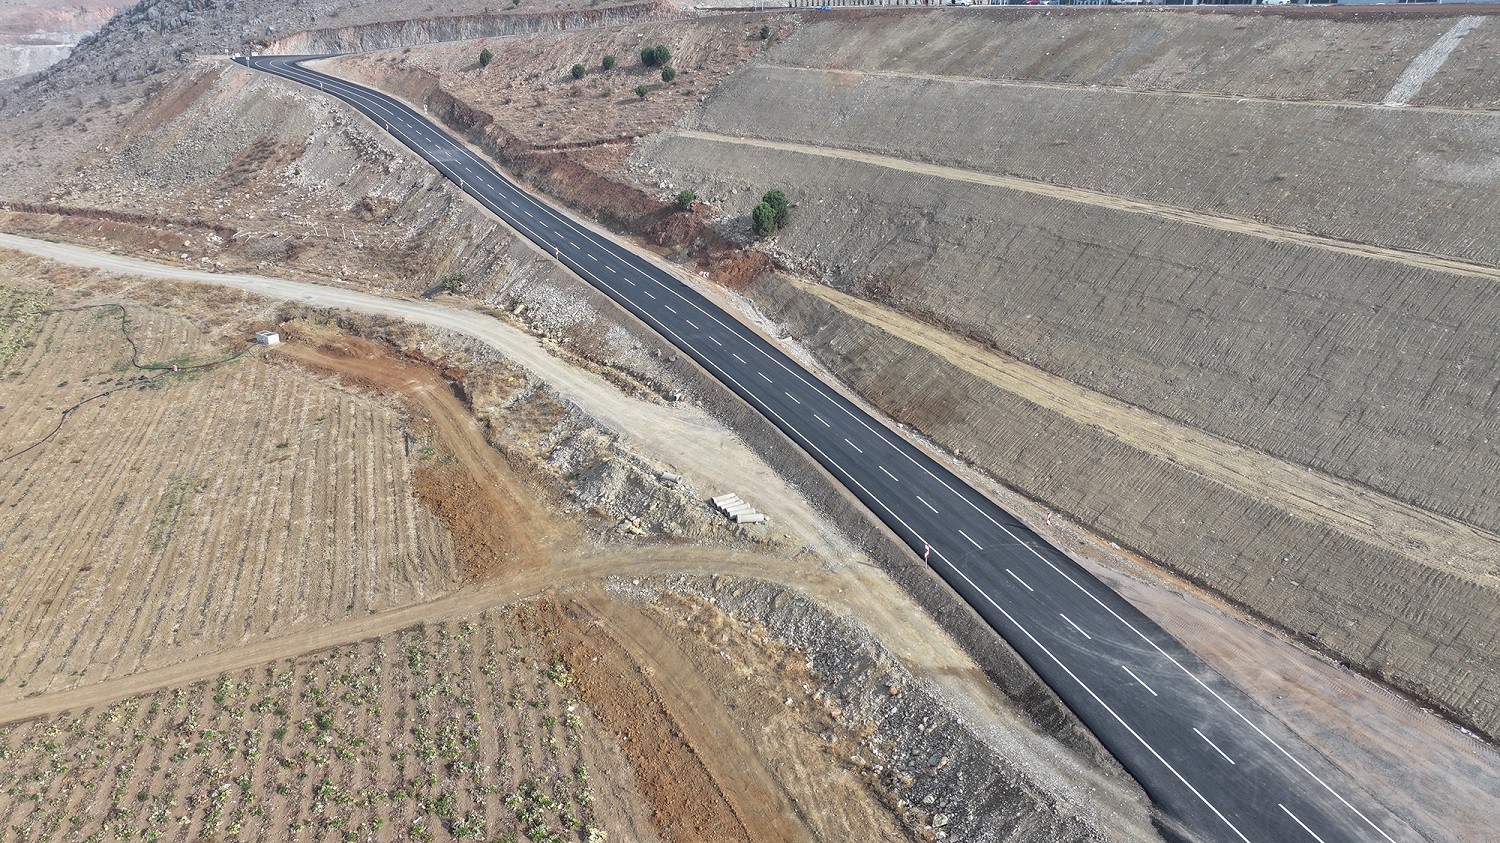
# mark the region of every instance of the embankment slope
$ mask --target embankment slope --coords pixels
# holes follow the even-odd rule
[[[785,264],[836,288],[943,328],[950,336],[1159,417],[1167,427],[1227,441],[1346,485],[1376,506],[1370,523],[1331,523],[1298,488],[1270,500],[1200,466],[1141,451],[1104,426],[1072,420],[957,369],[937,354],[782,280],[764,279],[750,292],[818,356],[887,412],[933,435],[1007,483],[1136,548],[1340,658],[1434,702],[1484,732],[1500,730],[1496,560],[1441,541],[1412,542],[1380,512],[1423,511],[1490,548],[1500,527],[1500,451],[1493,325],[1500,314],[1494,232],[1499,114],[1486,110],[1477,51],[1500,29],[1483,17],[1403,110],[1381,105],[1411,63],[1465,18],[1457,14],[1379,17],[1101,13],[971,18],[872,12],[810,19],[795,35],[732,78],[673,131],[652,139],[629,162],[643,177],[693,187],[725,209],[724,227],[736,228],[762,190],[783,186],[795,200],[794,222],[769,247]],[[830,149],[888,156],[926,170],[810,153]],[[1025,180],[1035,189],[1018,190],[954,176],[952,171]]]

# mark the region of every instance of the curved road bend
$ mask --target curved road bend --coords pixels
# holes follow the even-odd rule
[[[404,104],[386,94],[299,66],[308,56],[260,56],[235,59],[243,65],[298,82],[345,101],[410,148],[497,216],[660,333],[756,408],[830,471],[950,584],[1043,678],[1141,784],[1184,839],[1258,843],[1342,843],[1420,839],[1407,827],[1304,745],[1273,726],[1273,719],[1137,610],[1003,510],[907,441],[869,416],[668,272],[609,238],[576,222],[497,173],[485,160]]]

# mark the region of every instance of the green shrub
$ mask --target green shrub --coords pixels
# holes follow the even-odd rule
[[[773,189],[764,195],[762,201],[773,208],[775,212],[775,225],[778,229],[785,226],[789,220],[789,204],[784,192],[778,189]]]
[[[661,77],[664,82],[668,83],[672,82],[676,75],[676,72],[674,68],[670,66],[664,66],[661,71]]]
[[[690,190],[683,190],[677,195],[676,200],[678,207],[682,210],[691,210],[696,197],[694,192]]]
[[[613,54],[604,56],[601,63],[603,70],[608,71],[614,68],[616,62],[616,58]]]
[[[586,69],[584,65],[580,63],[576,63],[572,67],[570,73],[575,80],[580,80],[586,75]]]
[[[770,36],[771,32],[769,25],[763,25],[759,31],[759,36],[761,40],[768,40]]]
[[[487,67],[493,59],[493,53],[487,48],[483,48],[479,54],[478,61],[481,68]]]
[[[649,90],[645,84],[640,84],[633,90],[639,98],[643,99],[647,97]]]
[[[640,55],[642,64],[649,67],[658,67],[667,65],[670,61],[672,56],[670,51],[665,45],[655,45],[657,46],[643,48]]]
[[[770,204],[763,202],[753,208],[751,214],[753,228],[756,234],[763,237],[768,236],[778,230],[775,223],[776,211]]]

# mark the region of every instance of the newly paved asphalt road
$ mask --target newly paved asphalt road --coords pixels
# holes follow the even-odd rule
[[[1138,611],[1000,508],[894,432],[863,412],[662,268],[561,213],[500,175],[487,162],[409,107],[385,94],[298,66],[305,57],[263,56],[236,60],[255,69],[285,77],[346,101],[425,159],[477,201],[679,347],[766,416],[838,478],[958,592],[1020,653],[1145,788],[1175,831],[1187,839],[1265,843],[1417,840],[1409,828],[1366,795]]]

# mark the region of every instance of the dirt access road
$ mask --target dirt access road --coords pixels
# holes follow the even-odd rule
[[[1045,529],[1035,505],[994,487],[986,491],[1047,533],[1232,680],[1248,690],[1292,728],[1435,841],[1463,841],[1500,814],[1500,761],[1493,749],[1473,741],[1388,691],[1284,642],[1207,597],[1107,551],[1064,524]],[[595,416],[623,430],[651,430],[662,433],[641,444],[695,472],[732,471],[735,489],[785,490],[784,484],[762,465],[763,477],[742,473],[746,460],[718,458],[740,449],[716,422],[679,407],[670,412],[626,398],[599,378],[552,357],[535,338],[489,317],[438,305],[257,276],[223,275],[166,267],[131,258],[0,234],[0,245],[70,264],[159,278],[197,280],[309,304],[385,314],[463,332],[489,342]],[[416,619],[459,616],[561,583],[598,576],[603,556],[583,553],[571,573],[544,567],[403,609],[334,626],[293,642],[268,642],[100,686],[20,701],[0,708],[0,721],[71,709],[288,655],[402,628]],[[1006,717],[1003,705],[978,693],[972,664],[921,636],[930,623],[905,613],[898,602],[877,596],[891,587],[881,573],[864,565],[818,562],[850,559],[850,549],[827,545],[839,539],[825,535],[815,552],[761,568],[756,575],[802,588],[837,613],[856,616],[906,663],[947,691],[948,698],[974,723]],[[612,548],[608,570],[619,575],[698,571],[743,573],[743,555],[725,551],[650,548],[624,559]],[[809,526],[818,522],[810,512],[804,521],[793,510],[786,515]]]
[[[1454,273],[1500,281],[1500,269],[1444,257],[1330,238],[1240,218],[1221,216],[1132,199],[1082,188],[1063,186],[1014,177],[914,161],[907,159],[840,148],[730,136],[692,130],[679,130],[677,135],[698,140],[762,148],[813,156],[853,161],[889,169],[1002,188],[1058,200],[1150,216],[1195,226],[1268,240],[1402,264],[1415,268]]]

